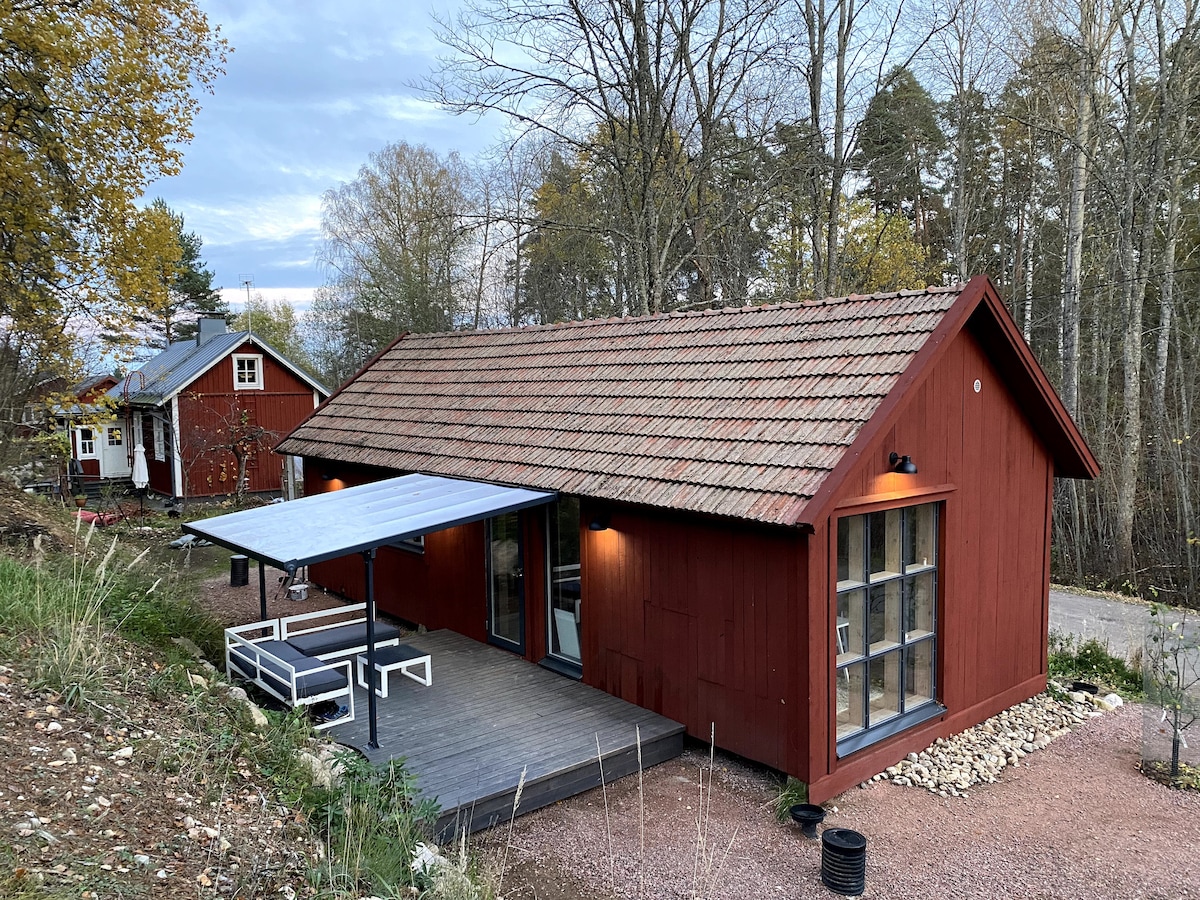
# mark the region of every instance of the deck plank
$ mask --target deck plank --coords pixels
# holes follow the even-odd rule
[[[432,656],[433,686],[425,687],[394,672],[390,679],[390,697],[378,700],[379,749],[368,749],[369,726],[367,692],[356,688],[356,720],[330,729],[331,738],[362,751],[373,763],[403,757],[422,795],[437,799],[442,808],[437,829],[445,834],[464,821],[474,831],[508,818],[523,770],[526,778],[518,814],[522,814],[600,785],[597,739],[604,757],[605,782],[637,771],[636,735],[640,732],[644,765],[649,766],[682,753],[683,725],[528,662],[517,656],[445,630],[407,637],[406,643]]]

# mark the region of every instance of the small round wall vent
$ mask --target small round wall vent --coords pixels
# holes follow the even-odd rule
[[[973,384],[973,388],[975,393],[980,393],[982,386],[980,379],[976,379]]]

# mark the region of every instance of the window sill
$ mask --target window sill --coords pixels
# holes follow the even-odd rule
[[[903,731],[942,716],[946,711],[945,707],[935,702],[930,702],[915,710],[889,718],[886,722],[838,741],[836,755],[840,759],[893,736]]]
[[[538,665],[556,673],[577,680],[581,680],[582,676],[582,666],[557,657],[547,656],[539,661]]]

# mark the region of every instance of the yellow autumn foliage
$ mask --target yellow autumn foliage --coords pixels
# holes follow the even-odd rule
[[[149,182],[178,172],[199,104],[197,93],[208,90],[223,70],[228,46],[191,0],[0,0],[0,336],[9,347],[17,337],[27,364],[40,368],[71,357],[70,325],[90,320],[96,333],[126,319],[130,300],[151,301],[164,290],[164,273],[178,263],[178,247],[172,248],[173,233],[161,211],[136,207]]]

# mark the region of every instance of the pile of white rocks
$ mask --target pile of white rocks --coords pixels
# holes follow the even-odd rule
[[[980,724],[949,738],[939,738],[921,753],[910,753],[906,759],[874,776],[871,781],[889,780],[898,785],[923,787],[940,796],[967,796],[968,789],[978,784],[996,782],[1001,771],[1008,766],[1017,767],[1025,756],[1047,746],[1053,739],[1068,733],[1075,725],[1123,705],[1121,699],[1116,693],[1101,697],[1082,691],[1066,692],[1053,683],[1050,690],[1006,710]]]

